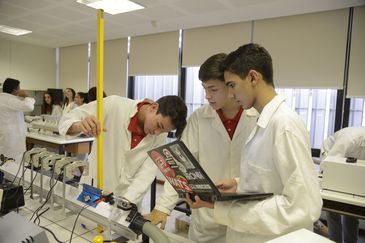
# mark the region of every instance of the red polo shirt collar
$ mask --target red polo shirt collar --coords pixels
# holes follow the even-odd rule
[[[239,121],[242,113],[243,112],[243,108],[241,106],[240,109],[237,113],[233,119],[229,119],[225,117],[222,110],[220,109],[216,111],[218,114],[225,128],[231,139],[232,141],[233,136]]]
[[[140,110],[141,107],[146,104],[150,104],[147,102],[141,102],[137,104],[137,111],[134,116],[130,119],[130,124],[129,122],[128,130],[132,133],[131,140],[131,149],[135,148],[146,135],[142,130],[141,133],[138,129],[138,114]]]

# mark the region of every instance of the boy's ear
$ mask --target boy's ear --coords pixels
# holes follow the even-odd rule
[[[256,85],[259,77],[259,73],[258,72],[254,70],[250,70],[248,74],[250,79],[250,82],[254,85]]]
[[[157,112],[159,107],[159,104],[155,102],[154,102],[152,103],[151,103],[150,107],[151,111],[153,111]]]

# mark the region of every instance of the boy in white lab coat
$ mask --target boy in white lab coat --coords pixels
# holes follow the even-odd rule
[[[157,168],[152,161],[148,158],[147,151],[153,148],[164,144],[167,136],[167,132],[176,129],[176,133],[180,135],[186,123],[187,108],[182,99],[176,96],[164,96],[154,103],[137,101],[113,95],[103,99],[104,114],[103,112],[105,130],[104,137],[104,190],[115,193],[116,195],[121,196],[133,203],[139,204],[155,177],[157,172]],[[62,117],[59,126],[60,134],[64,135],[69,134],[73,135],[82,133],[88,136],[97,136],[100,132],[100,124],[96,117],[96,101],[78,107]],[[97,183],[96,172],[96,141],[89,156],[89,176],[82,177],[80,181],[88,184]]]
[[[338,131],[333,135],[327,138],[324,142],[321,151],[321,160],[324,160],[327,156],[344,157],[353,157],[361,160],[365,160],[365,127],[348,127],[342,129]],[[327,222],[329,238],[330,239],[336,242],[356,243],[358,240],[359,220],[356,218],[331,212],[327,212]]]
[[[20,163],[23,154],[26,150],[26,127],[24,119],[24,112],[28,112],[33,111],[34,107],[35,99],[28,96],[25,91],[20,89],[20,81],[15,79],[8,78],[4,81],[3,88],[3,93],[0,93],[0,118],[1,122],[0,131],[0,153],[7,157],[13,158]]]
[[[216,180],[223,178],[230,178],[239,176],[239,168],[241,151],[242,145],[248,137],[256,122],[258,114],[255,109],[245,110],[233,99],[228,97],[228,92],[224,82],[223,72],[218,68],[224,60],[227,54],[221,53],[208,58],[201,66],[199,72],[199,77],[205,90],[205,97],[209,103],[195,110],[188,120],[187,125],[182,135],[182,139],[189,149],[195,156],[211,179]],[[213,210],[205,208],[192,210],[192,218],[189,230],[189,238],[197,242],[204,242],[215,243],[224,242],[226,233],[226,226],[220,225],[213,221]],[[165,189],[161,196],[158,198],[156,207],[146,218],[150,219],[154,223],[161,223],[162,228],[164,228],[167,216],[173,209],[178,199],[178,195],[169,183],[165,183]]]
[[[284,98],[277,95],[274,88],[272,62],[270,54],[262,47],[256,44],[248,44],[240,47],[235,51],[229,54],[222,65],[225,81],[230,93],[243,108],[247,109],[254,107],[260,114],[257,124],[251,133],[242,150],[241,169],[239,178],[226,179],[216,183],[220,191],[233,192],[273,192],[275,196],[259,201],[236,201],[210,203],[201,200],[195,195],[195,203],[187,197],[186,199],[192,208],[207,207],[213,209],[215,222],[228,226],[226,239],[228,243],[245,242],[264,242],[300,228],[311,229],[314,221],[318,219],[320,214],[322,203],[317,175],[312,161],[308,134],[303,123],[298,115],[284,102]]]

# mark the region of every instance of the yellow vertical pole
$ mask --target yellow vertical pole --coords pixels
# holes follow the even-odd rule
[[[104,25],[103,10],[98,8],[97,17],[97,63],[96,61],[97,67],[97,117],[100,122],[100,127],[101,131],[97,139],[97,186],[99,189],[103,189],[104,183],[103,177],[104,173],[103,162],[103,130],[104,126],[103,121],[104,121],[103,116],[103,75],[104,53]]]

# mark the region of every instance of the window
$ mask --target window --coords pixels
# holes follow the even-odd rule
[[[178,79],[177,75],[172,75],[170,76],[135,76],[134,89],[133,99],[140,99],[149,98],[155,101],[163,96],[168,95],[178,95]]]
[[[277,92],[286,96],[287,98],[286,102],[297,112],[304,122],[310,135],[311,148],[321,148],[323,142],[326,138],[334,133],[334,128],[336,104],[337,93],[336,90],[328,89],[290,89],[276,89]]]
[[[188,116],[190,116],[193,111],[203,105],[207,103],[207,101],[205,98],[205,94],[204,89],[201,82],[198,77],[199,69],[199,67],[188,67],[190,68],[186,68],[186,95],[185,100],[188,110]]]
[[[349,127],[354,126],[365,126],[365,98],[352,98],[350,102],[349,122]]]
[[[168,95],[178,95],[178,75],[169,75],[167,76],[135,76],[134,83],[134,88],[133,99],[138,100],[143,100],[144,98],[148,98],[155,101],[163,96]],[[167,142],[172,142],[174,139],[172,134],[169,134],[169,137],[167,138]]]

